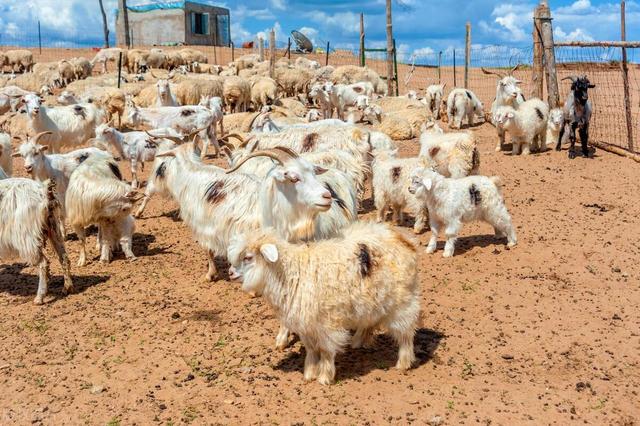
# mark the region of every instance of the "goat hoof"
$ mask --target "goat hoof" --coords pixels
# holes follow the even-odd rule
[[[561,147],[560,146],[556,146],[555,150],[559,152],[560,150],[561,152]]]
[[[42,305],[44,303],[43,298],[43,297],[38,296],[33,300],[34,305]]]
[[[576,153],[573,151],[569,151],[568,158],[571,159],[575,159],[576,157]]]

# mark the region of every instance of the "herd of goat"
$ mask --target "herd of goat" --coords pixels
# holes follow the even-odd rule
[[[385,224],[389,210],[399,226],[406,212],[415,217],[414,233],[422,232],[428,222],[432,234],[425,251],[435,253],[439,234],[445,234],[444,257],[453,256],[457,236],[464,223],[477,220],[489,223],[511,248],[518,242],[502,193],[500,178],[479,175],[480,155],[473,132],[460,131],[464,121],[471,126],[477,119],[491,121],[497,130],[497,150],[503,149],[508,132],[514,155],[546,150],[547,142],[556,141],[559,150],[566,126],[570,131],[570,158],[574,157],[575,130],[579,132],[585,157],[591,111],[588,89],[594,87],[585,76],[572,78],[572,90],[563,109],[551,109],[540,99],[525,100],[512,71],[498,74],[496,95],[489,114],[471,90],[455,88],[445,97],[445,85],[429,85],[421,98],[415,91],[399,97],[386,96],[386,83],[371,69],[349,66],[325,67],[305,58],[278,61],[270,78],[268,64],[249,54],[224,67],[207,65],[205,55],[190,48],[175,52],[103,49],[90,61],[82,58],[35,65],[28,51],[0,52],[0,66],[20,73],[0,80],[0,123],[8,133],[0,133],[0,259],[17,258],[38,267],[39,281],[35,304],[45,302],[50,266],[44,248],[49,242],[62,266],[65,292],[74,291],[65,244],[66,229],[73,230],[81,243],[77,267],[87,265],[85,228],[96,224],[100,261],[109,262],[118,247],[126,258],[134,258],[132,243],[136,219],[140,219],[151,196],[171,197],[179,206],[181,218],[207,253],[207,281],[219,278],[214,258],[228,258],[230,279],[242,281],[242,289],[268,300],[282,322],[275,347],[285,348],[292,332],[299,336],[306,349],[304,378],[330,384],[335,376],[334,356],[350,342],[353,347],[369,344],[378,328],[389,332],[399,344],[398,369],[408,370],[415,361],[413,341],[420,309],[420,285],[417,279],[417,242],[401,229]],[[360,221],[357,216],[369,181],[378,223]],[[420,155],[414,158],[399,158],[394,140],[419,137]],[[106,66],[122,54],[128,72],[120,90]],[[210,145],[230,163],[227,169],[203,163]],[[21,157],[31,179],[12,177],[12,157]],[[146,162],[153,162],[143,195],[138,170]],[[117,160],[129,160],[133,182],[124,181]],[[437,120],[447,121],[452,131],[444,132]],[[11,140],[22,139],[15,151]]]

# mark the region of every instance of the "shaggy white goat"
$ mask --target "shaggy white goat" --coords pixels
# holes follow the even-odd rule
[[[101,254],[100,262],[110,262],[112,253],[119,241],[126,258],[131,259],[135,257],[132,251],[132,238],[135,227],[134,218],[130,215],[135,195],[130,186],[123,181],[120,171],[116,163],[112,161],[105,161],[101,158],[89,157],[71,174],[66,196],[66,213],[68,223],[74,230],[80,241],[81,245],[78,266],[86,266],[85,228],[93,223],[99,226],[98,242]]]
[[[51,132],[45,139],[44,144],[49,146],[52,153],[58,153],[61,147],[70,146],[75,146],[83,144],[89,139],[95,137],[95,128],[104,121],[104,113],[93,104],[80,104],[50,108],[43,105],[40,97],[34,94],[28,94],[23,97],[21,101],[26,107],[29,119],[29,123],[35,133]]]
[[[424,101],[428,108],[432,113],[433,117],[436,119],[440,119],[440,106],[444,97],[444,91],[446,84],[429,85],[425,92],[425,96]]]
[[[436,171],[446,177],[460,178],[470,175],[477,174],[480,164],[480,154],[473,134],[469,132],[463,132],[443,133],[442,129],[433,121],[427,121],[420,136],[420,157],[426,160],[426,164],[435,168]]]
[[[444,177],[431,168],[419,168],[414,171],[410,189],[417,197],[425,202],[428,209],[430,226],[432,234],[426,249],[427,253],[435,253],[438,235],[442,229],[447,239],[444,250],[443,257],[451,257],[454,253],[456,240],[463,223],[479,220],[486,222],[492,225],[497,236],[506,236],[508,242],[507,247],[516,246],[517,240],[514,227],[500,191],[500,182],[498,177],[472,176],[457,179]]]
[[[34,137],[23,142],[14,156],[23,158],[25,171],[34,179],[42,182],[48,180],[55,182],[57,194],[61,206],[65,206],[65,198],[70,176],[80,164],[90,157],[97,157],[101,158],[105,161],[114,160],[111,156],[103,151],[92,147],[79,149],[63,154],[46,154],[47,146],[37,144],[41,138],[47,134],[43,131]],[[61,216],[65,218],[65,212],[63,208]]]
[[[497,127],[512,134],[512,141],[513,145],[512,154],[515,155],[519,154],[521,150],[524,155],[537,151],[542,152],[546,151],[546,136],[549,111],[547,104],[539,99],[535,98],[522,103],[517,110],[507,106],[503,106],[498,108],[493,116],[493,120]]]
[[[491,107],[491,116],[493,117],[499,108],[503,106],[509,106],[517,110],[521,104],[525,102],[525,99],[519,86],[517,85],[521,83],[521,81],[511,75],[519,66],[519,64],[514,67],[506,74],[499,72],[488,71],[482,67],[482,71],[486,74],[491,75],[495,75],[499,77],[496,88],[496,95]],[[505,131],[497,126],[497,130],[499,139],[496,147],[496,151],[501,151],[502,147],[505,143]],[[493,124],[496,125],[495,121]]]
[[[207,107],[211,111],[213,118],[213,124],[210,132],[215,151],[215,156],[218,157],[220,150],[220,146],[218,140],[217,126],[219,123],[220,130],[220,134],[224,136],[224,126],[223,122],[224,118],[223,109],[223,103],[221,97],[214,97],[204,96],[200,101],[199,105]],[[201,154],[203,159],[208,149],[209,140],[205,138]]]
[[[304,380],[315,380],[324,385],[332,383],[335,376],[335,357],[351,339],[352,348],[370,344],[376,330],[381,328],[390,333],[399,345],[397,368],[403,371],[409,369],[415,361],[413,342],[420,309],[420,287],[417,281],[417,257],[415,244],[403,234],[384,225],[367,223],[355,223],[344,230],[339,238],[305,244],[293,244],[279,238],[273,231],[267,230],[236,238],[229,250],[229,257],[232,264],[231,277],[235,279],[242,278],[242,290],[263,296],[274,309],[281,322],[292,331],[299,335],[306,351]],[[352,329],[358,330],[352,340],[350,333]]]
[[[449,93],[447,101],[447,113],[449,125],[451,128],[460,129],[462,125],[462,121],[466,117],[469,128],[475,124],[475,116],[484,116],[483,106],[481,102],[474,93],[467,89],[456,88]]]
[[[0,258],[9,259],[17,257],[33,266],[38,266],[38,288],[34,303],[42,304],[47,292],[49,273],[49,262],[45,254],[45,243],[49,242],[57,256],[63,271],[65,293],[72,293],[74,289],[70,272],[69,260],[67,256],[59,226],[61,212],[60,206],[55,196],[55,183],[49,180],[42,183],[22,178],[0,179]]]
[[[0,132],[0,167],[6,176],[12,176],[12,149],[11,138],[9,134],[7,133]]]
[[[392,219],[398,226],[404,222],[404,211],[407,210],[415,217],[414,232],[419,233],[424,230],[428,214],[423,202],[417,199],[415,195],[409,192],[409,186],[411,182],[411,174],[415,169],[424,165],[424,160],[417,158],[395,158],[396,151],[377,151],[372,166],[372,186],[375,206],[378,212],[376,221],[381,222],[386,220],[388,210],[392,210]]]
[[[550,110],[548,119],[547,124],[546,143],[548,144],[549,142],[553,143],[558,141],[560,133],[565,124],[565,119],[564,112],[562,108],[555,108]]]

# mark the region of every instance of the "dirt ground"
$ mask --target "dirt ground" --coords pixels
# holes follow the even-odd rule
[[[415,341],[419,364],[405,375],[393,369],[398,352],[391,339],[380,334],[373,349],[347,350],[337,360],[337,384],[328,387],[302,381],[304,350],[298,341],[283,352],[273,350],[278,323],[266,302],[243,293],[237,284],[222,280],[210,284],[200,281],[206,270],[205,254],[178,218],[175,202],[154,198],[137,226],[134,242],[135,261],[126,261],[120,254],[110,265],[102,265],[90,239],[90,265],[72,270],[78,293],[64,298],[59,266],[52,260],[53,279],[45,306],[32,305],[37,283],[36,268],[4,262],[0,267],[0,387],[0,424],[176,424],[525,424],[598,424],[631,425],[640,423],[640,231],[640,167],[629,160],[598,150],[594,159],[568,160],[566,151],[519,157],[494,152],[494,128],[484,125],[473,129],[481,141],[481,174],[502,176],[506,201],[518,230],[519,245],[511,251],[494,238],[489,224],[465,225],[454,258],[442,259],[442,241],[435,255],[420,254],[419,278],[422,285],[422,319]],[[413,141],[401,144],[403,155],[417,155],[418,145]],[[74,263],[78,257],[78,241],[66,243]],[[428,232],[418,237],[424,246],[429,236]],[[23,175],[21,159],[13,165]]]

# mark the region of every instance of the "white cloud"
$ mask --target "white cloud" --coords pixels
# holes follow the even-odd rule
[[[284,0],[270,0],[271,5],[276,9],[281,10],[285,10],[286,8],[286,4],[285,6]]]
[[[317,23],[323,27],[328,34],[333,30],[340,30],[343,35],[348,35],[359,34],[359,14],[351,12],[340,12],[330,15],[322,11],[317,10],[306,13],[305,17]]]
[[[567,33],[558,25],[554,30],[554,38],[558,41],[592,41],[595,39],[584,30],[580,28],[577,28],[569,33]]]
[[[565,7],[561,7],[556,10],[557,13],[567,14],[576,13],[583,13],[592,10],[592,6],[590,0],[577,0],[569,6]]]

